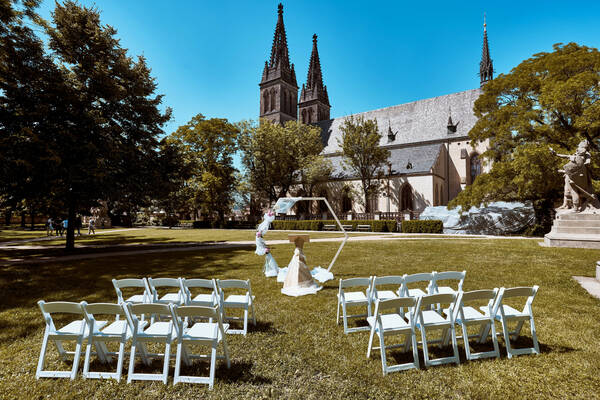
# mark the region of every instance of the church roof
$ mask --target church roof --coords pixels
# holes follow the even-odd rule
[[[353,115],[377,120],[379,131],[383,134],[379,146],[388,146],[418,144],[424,144],[428,142],[450,139],[462,139],[468,137],[469,130],[473,127],[477,120],[473,112],[473,104],[482,92],[480,88],[446,95],[361,113]],[[342,138],[341,128],[346,116],[316,123],[321,127],[324,146],[323,155],[341,152],[338,140]],[[455,125],[451,131],[448,126],[449,116]],[[393,134],[393,140],[387,135],[390,129]]]
[[[388,161],[392,164],[392,175],[405,174],[419,174],[431,172],[438,158],[443,146],[442,144],[428,144],[391,149]],[[347,179],[358,178],[354,172],[344,168],[340,154],[335,156],[327,157],[333,164],[333,170],[332,177],[339,179]],[[381,170],[384,176],[389,173],[387,165]]]

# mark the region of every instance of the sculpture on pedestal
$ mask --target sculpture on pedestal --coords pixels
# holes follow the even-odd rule
[[[577,149],[573,155],[557,154],[551,147],[550,150],[552,154],[569,160],[560,171],[564,174],[564,195],[563,204],[556,210],[571,210],[572,212],[595,211],[600,209],[600,202],[593,192],[592,179],[590,168],[591,160],[591,155],[588,150],[589,144],[586,139],[578,144]]]

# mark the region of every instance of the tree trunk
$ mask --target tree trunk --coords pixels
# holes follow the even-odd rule
[[[35,208],[31,207],[30,218],[31,216],[31,230],[33,231],[35,228],[35,214],[34,209]]]
[[[12,215],[12,211],[9,209],[8,208],[5,212],[5,225],[10,225]]]
[[[65,249],[68,251],[74,250],[74,246],[75,242],[74,238],[74,234],[76,207],[74,196],[72,192],[69,193],[68,210],[68,218],[67,216],[68,221],[67,226],[66,241],[66,245]]]
[[[368,191],[365,185],[363,183],[363,190],[365,202],[365,213],[367,213],[367,214],[371,212],[370,208],[369,195]]]
[[[25,228],[26,224],[26,215],[25,211],[22,211],[21,214],[21,224],[20,224],[22,228]]]

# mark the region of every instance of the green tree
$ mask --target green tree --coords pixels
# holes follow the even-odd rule
[[[186,124],[181,126],[171,135],[170,140],[178,143],[183,152],[185,161],[190,166],[192,178],[188,185],[196,188],[193,203],[200,206],[202,210],[210,214],[217,213],[219,220],[224,221],[225,214],[229,212],[234,201],[235,181],[235,169],[233,165],[233,156],[237,150],[237,139],[239,132],[238,127],[224,119],[216,118],[206,119],[202,114],[198,114]]]
[[[272,202],[281,197],[285,197],[291,186],[300,181],[299,172],[305,168],[307,162],[322,151],[323,147],[320,128],[295,121],[288,121],[284,126],[263,119],[258,126],[248,122],[239,123],[241,132],[239,140],[243,164],[248,174],[250,183],[255,191]]]
[[[482,155],[485,161],[492,164],[489,174],[483,174],[449,203],[448,207],[461,206],[465,209],[495,200],[516,201],[532,200],[540,222],[548,222],[548,212],[562,192],[563,180],[557,171],[564,162],[550,154],[549,146],[559,149],[563,152],[571,152],[582,139],[587,139],[592,146],[593,171],[598,172],[598,152],[600,145],[600,52],[596,49],[570,43],[554,45],[554,51],[536,54],[531,58],[522,62],[508,74],[499,76],[485,85],[482,94],[475,103],[474,112],[478,120],[469,133],[472,142],[488,142],[488,148]]]
[[[346,118],[340,128],[342,132],[342,138],[337,140],[342,150],[343,161],[345,169],[349,170],[358,176],[361,180],[362,190],[364,198],[365,209],[366,213],[371,212],[369,199],[378,194],[379,187],[378,178],[382,174],[382,170],[390,155],[390,151],[379,146],[380,141],[382,136],[378,129],[376,120],[365,119],[361,116],[357,117],[351,116]]]

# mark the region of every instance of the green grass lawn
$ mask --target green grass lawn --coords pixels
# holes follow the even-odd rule
[[[30,239],[42,237],[46,237],[46,229],[40,226],[36,226],[36,230],[25,229],[18,227],[10,226],[12,227],[3,227],[0,230],[0,242],[4,242],[8,241]]]
[[[297,399],[382,398],[473,398],[477,399],[558,398],[598,399],[600,387],[600,300],[593,298],[571,279],[572,275],[593,275],[595,262],[600,258],[600,250],[542,248],[534,241],[510,240],[462,240],[365,242],[348,244],[333,269],[336,280],[328,282],[317,295],[292,298],[280,294],[281,285],[262,275],[263,258],[253,254],[253,249],[152,254],[148,255],[3,267],[0,273],[0,399],[56,398],[293,398]],[[257,327],[251,327],[247,337],[227,336],[233,367],[228,371],[223,362],[218,366],[214,390],[209,392],[204,385],[181,384],[176,386],[153,382],[117,383],[113,381],[52,379],[35,380],[35,370],[41,344],[44,325],[36,303],[39,299],[98,302],[115,302],[111,278],[161,276],[197,278],[250,278],[256,299]],[[343,335],[343,328],[335,323],[337,279],[361,276],[397,274],[467,269],[464,290],[539,284],[534,310],[541,354],[507,358],[502,339],[500,343],[502,358],[465,362],[463,345],[458,341],[462,364],[399,372],[383,377],[378,351],[366,360],[368,332]],[[309,264],[326,266],[339,246],[335,243],[308,243],[305,248]],[[290,244],[273,246],[273,254],[281,266],[287,264],[294,248]],[[401,352],[388,352],[391,363],[407,360]],[[55,348],[51,346],[54,367],[69,367],[57,359]],[[521,344],[529,343],[527,324]],[[435,355],[446,354],[448,350],[434,350]],[[160,362],[154,362],[155,371],[160,371]]]

